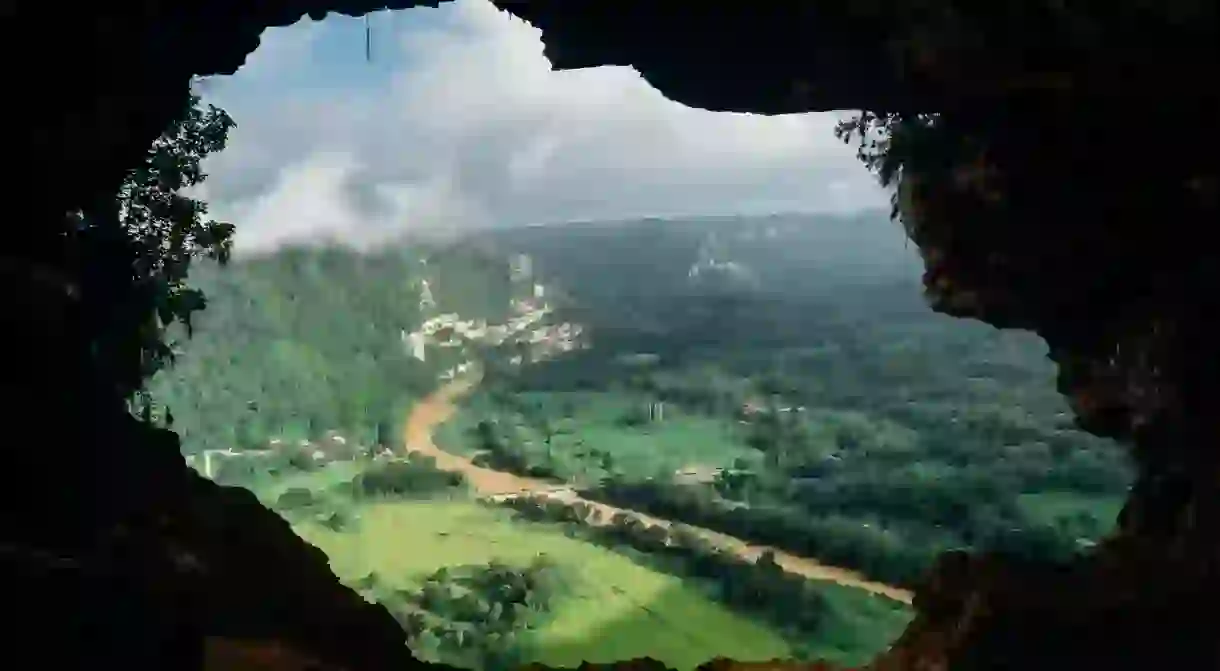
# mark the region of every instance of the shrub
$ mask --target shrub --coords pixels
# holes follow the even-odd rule
[[[463,488],[466,484],[464,476],[458,473],[438,469],[433,462],[409,459],[384,463],[371,468],[357,476],[352,482],[354,491],[359,494],[369,496],[388,496],[402,498],[428,498]]]
[[[318,500],[313,492],[308,489],[300,487],[292,487],[283,492],[276,500],[275,507],[281,511],[290,512],[298,511],[306,509],[318,503]]]

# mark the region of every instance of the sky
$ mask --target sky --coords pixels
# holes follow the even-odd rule
[[[832,131],[841,112],[768,117],[697,110],[667,100],[632,69],[619,66],[552,72],[536,28],[496,10],[487,0],[457,0],[439,7],[377,13],[369,19],[371,60],[366,60],[365,21],[336,15],[264,32],[262,44],[234,76],[208,79],[201,88],[205,101],[226,108],[237,122],[227,149],[204,164],[211,177],[201,191],[214,217],[237,224],[236,251],[262,251],[288,243],[327,239],[367,247],[411,231],[459,231],[468,228],[659,216],[845,211],[888,206],[888,197]]]

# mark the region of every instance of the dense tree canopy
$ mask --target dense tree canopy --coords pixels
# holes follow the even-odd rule
[[[833,245],[812,220],[799,225],[767,218],[694,225],[592,227],[576,232],[501,234],[562,279],[594,330],[595,348],[487,383],[488,396],[474,404],[482,418],[465,439],[492,465],[591,485],[590,495],[856,567],[887,581],[910,583],[946,548],[989,548],[1048,558],[1064,558],[1111,528],[1132,474],[1125,456],[1115,445],[1074,429],[1070,412],[1053,387],[1054,370],[1039,339],[933,314],[923,305],[918,279],[879,271],[853,279],[832,263],[820,266],[787,250]],[[709,294],[688,282],[683,272],[708,236],[718,236],[723,254],[758,272],[759,282]],[[643,232],[666,238],[630,257],[660,271],[623,273],[604,249]],[[674,452],[720,470],[714,481],[696,484],[673,477]],[[695,426],[710,419],[722,422],[737,448]],[[578,428],[571,437],[546,441],[547,427],[565,422]],[[640,409],[663,401],[667,420],[645,422]],[[611,244],[563,246],[558,240],[568,235],[577,238],[605,237]],[[635,444],[652,445],[652,457],[634,457]],[[697,442],[699,447],[681,451],[681,440]]]
[[[989,548],[1047,558],[1067,557],[1109,529],[1130,479],[1130,467],[1113,445],[1073,429],[1068,409],[1050,384],[1055,372],[1037,338],[932,314],[922,303],[917,278],[881,253],[860,260],[869,270],[853,273],[818,220],[779,217],[505,231],[480,241],[508,258],[516,250],[533,254],[541,277],[558,288],[556,307],[591,328],[591,348],[523,368],[491,367],[480,393],[447,432],[446,448],[474,452],[478,464],[573,483],[597,497],[861,569],[878,578],[905,584],[916,580],[937,553],[951,547]],[[478,263],[455,248],[434,255],[418,245],[364,254],[332,248],[292,249],[235,264],[222,274],[201,267],[200,285],[216,297],[180,365],[158,377],[154,390],[178,415],[187,450],[265,445],[344,432],[364,443],[385,442],[410,401],[436,386],[440,360],[417,361],[407,354],[400,334],[420,324],[419,281],[427,276],[446,304],[435,309],[489,316],[506,299],[504,263]],[[753,281],[693,282],[690,268],[716,254],[738,263]]]

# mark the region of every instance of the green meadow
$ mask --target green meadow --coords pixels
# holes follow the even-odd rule
[[[744,660],[764,660],[788,656],[790,647],[778,633],[732,612],[675,577],[647,568],[620,554],[565,535],[556,528],[514,520],[507,512],[472,502],[452,502],[392,502],[360,504],[357,509],[358,523],[350,530],[337,532],[308,522],[298,526],[299,533],[327,553],[338,576],[351,583],[373,572],[395,587],[408,589],[441,567],[485,563],[496,560],[512,565],[525,565],[542,554],[564,568],[569,580],[546,625],[528,633],[526,640],[531,657],[548,665],[573,666],[582,661],[603,662],[649,656],[677,669],[688,669],[718,656]]]
[[[558,473],[579,481],[595,480],[609,474],[600,455],[608,455],[618,476],[634,479],[668,475],[685,468],[708,469],[730,467],[738,459],[757,460],[759,455],[744,445],[731,419],[710,417],[682,411],[675,403],[666,406],[665,421],[627,424],[625,418],[646,412],[647,401],[639,395],[625,393],[531,392],[518,394],[519,411],[493,411],[512,432],[519,447],[527,453],[545,456]],[[436,437],[437,444],[447,450],[469,454],[478,453],[481,447],[473,433],[481,412],[462,412],[439,428]],[[547,424],[530,419],[559,413],[564,419]],[[488,400],[476,398],[466,404],[478,407]]]

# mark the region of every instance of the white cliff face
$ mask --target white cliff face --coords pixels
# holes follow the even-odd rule
[[[426,361],[426,338],[422,332],[416,332],[408,333],[402,330],[401,337],[405,347],[409,355],[422,362]]]
[[[425,279],[421,281],[420,297],[419,306],[421,310],[431,310],[436,308],[436,304],[428,281]]]
[[[529,280],[533,278],[533,261],[531,257],[525,254],[518,254],[510,262],[510,276],[513,282],[517,282]]]

